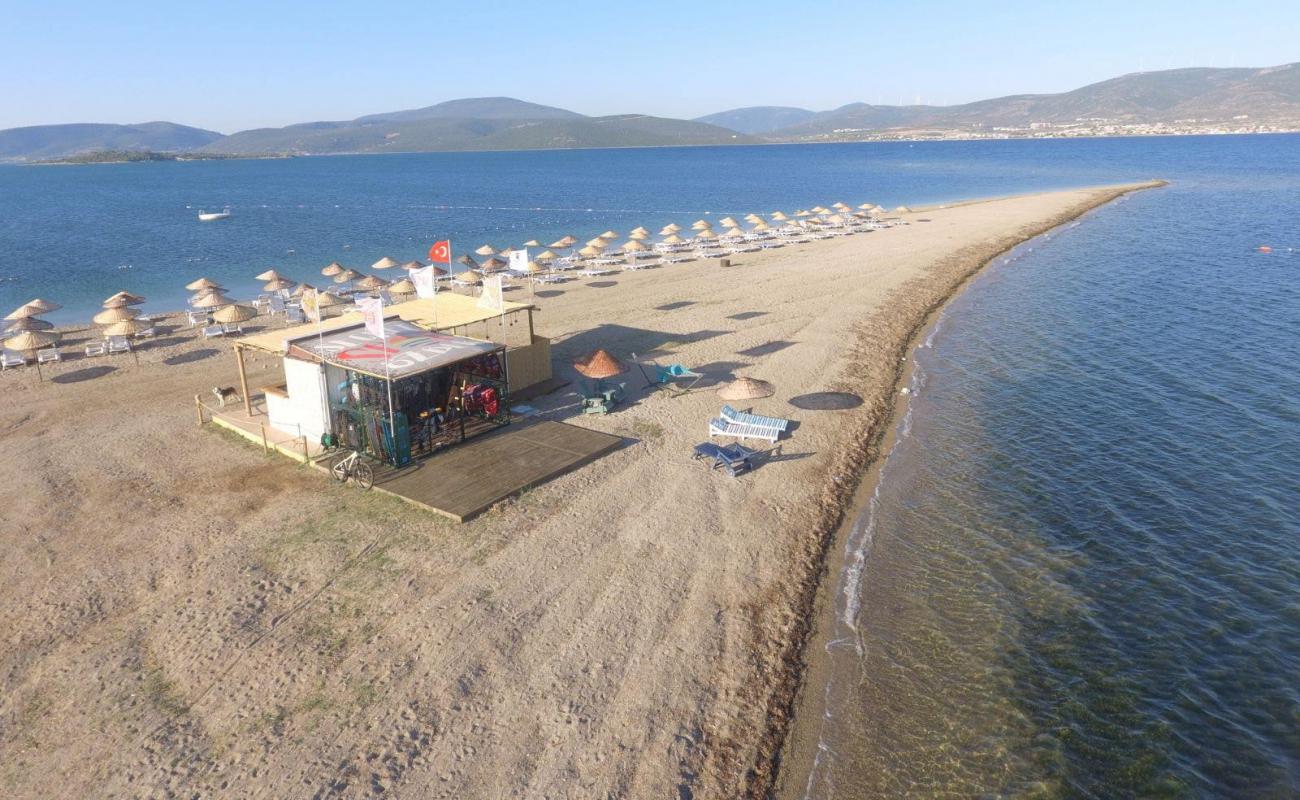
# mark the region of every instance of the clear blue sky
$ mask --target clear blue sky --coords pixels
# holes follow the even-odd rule
[[[644,3],[588,2],[325,2],[217,0],[169,3],[5,0],[0,7],[0,127],[79,121],[132,122],[162,119],[227,131],[425,106],[456,97],[506,95],[592,114],[632,112],[688,117],[745,105],[796,105],[820,110],[855,101],[953,103],[1012,93],[1062,91],[1127,72],[1189,66],[1265,66],[1300,60],[1300,2],[1209,2],[1205,0],[1100,2],[788,2]]]

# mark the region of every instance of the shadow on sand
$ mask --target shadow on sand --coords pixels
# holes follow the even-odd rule
[[[81,382],[98,378],[109,374],[117,370],[115,366],[100,365],[102,366],[89,367],[68,372],[49,378],[54,383],[65,384]]]

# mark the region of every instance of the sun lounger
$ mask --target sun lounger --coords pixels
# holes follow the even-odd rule
[[[87,343],[85,347],[85,355],[88,357],[105,355],[107,352],[107,344],[102,341]]]
[[[752,438],[772,442],[776,442],[780,435],[780,431],[769,427],[730,422],[724,419],[716,418],[709,422],[709,436],[729,436],[739,438]]]
[[[156,328],[152,324],[151,326],[134,334],[138,338],[151,338],[156,336],[157,332]]]
[[[274,296],[270,298],[268,310],[268,314],[281,314],[286,312],[286,304],[284,299],[279,296]]]
[[[221,325],[223,334],[227,335],[236,334],[242,334],[242,326],[238,323],[225,323]]]
[[[694,446],[692,460],[706,460],[710,462],[710,469],[721,467],[733,477],[737,477],[744,472],[752,470],[754,457],[758,455],[758,452],[735,443],[725,446],[720,446],[710,442],[705,442]]]
[[[130,343],[125,337],[119,336],[115,336],[107,338],[107,352],[111,354],[118,353],[124,353],[132,351]]]
[[[202,333],[205,338],[210,338],[223,336],[225,332],[222,325],[212,325],[203,328]]]
[[[286,322],[295,323],[300,323],[305,322],[305,318],[303,310],[299,307],[289,307],[286,311]]]
[[[20,355],[9,351],[4,351],[0,356],[0,368],[7,369],[12,367],[23,366],[26,364],[26,359]]]
[[[739,412],[729,405],[723,405],[720,415],[723,419],[729,422],[767,427],[771,427],[779,432],[785,432],[789,424],[789,420],[773,417]]]
[[[579,270],[579,274],[588,277],[597,277],[612,274],[613,270],[597,267],[590,267]]]
[[[563,282],[567,280],[566,276],[555,274],[541,274],[533,278],[535,283],[550,284]]]
[[[57,348],[49,348],[47,349],[38,351],[37,356],[38,363],[42,364],[46,363],[61,362],[61,354]]]
[[[190,326],[194,327],[207,324],[208,318],[208,312],[205,310],[192,310],[185,313]]]

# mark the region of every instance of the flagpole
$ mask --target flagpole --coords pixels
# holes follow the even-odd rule
[[[395,415],[393,402],[392,383],[389,361],[389,356],[387,340],[387,329],[384,319],[382,297],[376,300],[379,310],[379,317],[382,334],[382,345],[384,357],[384,364],[390,427],[391,455],[393,466],[397,468],[397,445],[395,429]]]

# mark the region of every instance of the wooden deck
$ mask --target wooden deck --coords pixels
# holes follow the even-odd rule
[[[400,469],[376,465],[374,487],[463,523],[495,503],[581,466],[617,448],[622,441],[619,437],[567,424],[548,421],[531,422],[522,421],[478,437]]]

